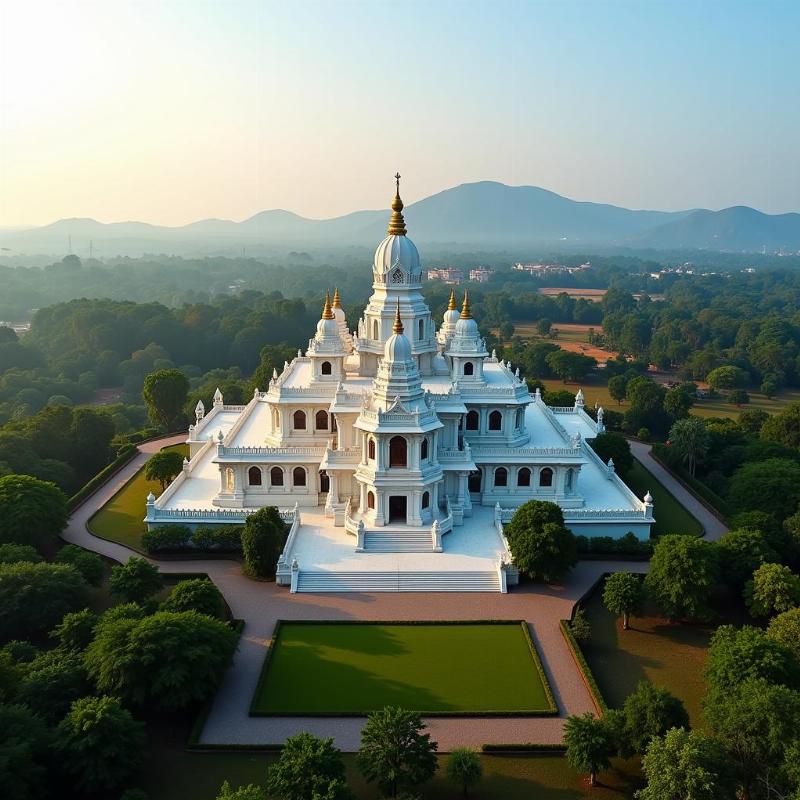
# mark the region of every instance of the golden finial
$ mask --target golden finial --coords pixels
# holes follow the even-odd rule
[[[387,230],[388,235],[406,235],[406,229],[404,219],[402,213],[404,206],[399,194],[399,187],[400,175],[398,171],[395,176],[396,184],[396,194],[391,204],[392,213]]]
[[[447,311],[456,310],[457,306],[456,305],[454,289],[451,288],[451,291]]]
[[[332,305],[332,309],[341,309],[341,300],[339,291],[337,286],[335,288]]]
[[[325,302],[322,315],[322,319],[326,320],[335,319],[331,306],[330,293],[326,290]]]
[[[461,319],[470,319],[472,318],[468,295],[468,290],[465,289],[464,298],[462,309],[460,315]]]
[[[404,329],[400,315],[400,302],[398,297],[397,303],[396,312],[393,328],[393,333],[398,334],[404,334]]]

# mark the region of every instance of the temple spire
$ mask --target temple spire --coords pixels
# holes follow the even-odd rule
[[[398,334],[404,334],[404,329],[400,315],[400,302],[399,297],[397,301],[396,313],[394,322],[393,327],[393,333]]]
[[[330,293],[326,289],[325,302],[322,315],[322,319],[327,320],[331,320],[335,318],[332,310],[331,305]]]
[[[456,310],[457,306],[456,307],[455,294],[454,289],[451,288],[450,296],[447,311]]]
[[[465,289],[464,298],[462,309],[460,315],[461,319],[470,319],[472,318],[468,295],[468,290]]]
[[[399,172],[395,175],[396,185],[396,194],[391,204],[392,213],[387,230],[388,235],[396,235],[405,236],[407,232],[402,212],[404,206],[399,194],[399,186],[400,176]]]
[[[339,291],[337,286],[335,287],[332,305],[332,309],[341,309],[341,300]]]

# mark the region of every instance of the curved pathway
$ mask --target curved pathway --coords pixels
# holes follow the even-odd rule
[[[222,560],[150,560],[166,572],[207,573],[222,592],[235,617],[245,620],[240,646],[216,696],[201,737],[201,744],[273,744],[303,730],[335,738],[337,746],[345,751],[356,751],[364,718],[248,717],[248,710],[271,635],[278,619],[351,620],[374,620],[525,619],[529,624],[559,709],[559,717],[517,718],[427,718],[430,732],[444,753],[458,746],[478,747],[487,742],[519,742],[560,743],[565,716],[594,710],[592,701],[560,631],[559,620],[570,617],[574,604],[606,571],[647,571],[647,563],[608,561],[581,561],[563,585],[516,587],[508,594],[458,593],[419,593],[291,594],[287,588],[244,578],[238,562]],[[163,447],[185,441],[185,436],[172,436],[140,445],[138,455],[74,511],[62,536],[66,540],[120,562],[141,554],[124,546],[95,537],[88,530],[85,523],[141,468],[149,456]],[[503,665],[498,663],[496,680],[503,680]],[[467,670],[470,665],[453,665]],[[658,476],[672,490],[670,482]]]
[[[728,527],[703,503],[699,500],[689,491],[658,461],[652,455],[652,446],[643,442],[629,440],[633,454],[676,499],[683,506],[702,524],[706,540],[715,541],[728,532]],[[658,516],[658,509],[654,507],[654,515]]]

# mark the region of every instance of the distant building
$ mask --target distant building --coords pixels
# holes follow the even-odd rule
[[[427,272],[427,278],[430,280],[439,280],[447,284],[458,285],[464,281],[464,270],[453,267],[445,267],[447,268],[429,269]]]
[[[513,265],[512,269],[525,272],[535,276],[543,276],[557,274],[571,274],[587,270],[592,266],[590,262],[586,262],[578,266],[568,266],[560,264],[546,263],[525,264],[521,263],[517,263]]]
[[[473,281],[483,283],[487,283],[496,270],[484,267],[478,267],[470,270],[469,275],[470,280]]]

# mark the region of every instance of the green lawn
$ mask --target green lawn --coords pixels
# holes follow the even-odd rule
[[[675,498],[638,460],[634,458],[634,464],[631,470],[625,475],[625,481],[638,497],[642,498],[649,489],[654,501],[654,514],[656,521],[652,529],[652,535],[657,536],[672,533],[702,535],[703,529],[699,521],[684,508]]]
[[[159,483],[145,480],[144,470],[141,470],[116,493],[88,522],[89,530],[97,536],[141,550],[141,536],[145,529],[144,521],[146,498],[151,491],[157,495],[162,491]],[[175,450],[188,457],[188,445],[174,445],[166,450]]]
[[[706,689],[702,674],[706,663],[708,644],[714,628],[707,626],[669,623],[651,606],[646,607],[644,616],[631,619],[631,630],[622,630],[620,621],[607,611],[602,602],[602,592],[599,587],[590,597],[584,607],[591,626],[591,639],[581,647],[605,700],[611,707],[620,707],[639,682],[644,679],[666,688],[682,700],[690,716],[692,726],[701,725],[701,699]]]
[[[538,658],[530,644],[523,623],[435,624],[281,623],[251,707],[251,713],[270,715],[359,714],[394,705],[426,713],[449,714],[484,713],[548,713],[554,709],[537,666]]]

